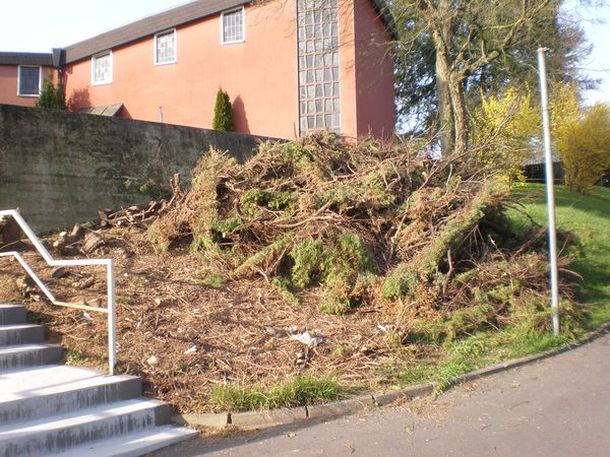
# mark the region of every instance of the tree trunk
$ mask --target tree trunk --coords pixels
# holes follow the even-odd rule
[[[463,80],[454,74],[450,76],[449,86],[451,97],[451,102],[453,113],[453,119],[455,136],[454,143],[454,152],[458,154],[465,152],[467,150],[469,133],[468,126],[468,119],[462,86]]]
[[[447,60],[445,54],[437,50],[436,57],[436,89],[438,101],[438,110],[439,132],[441,147],[441,155],[448,155],[454,150],[454,114],[452,108],[452,103],[449,82],[449,69]]]
[[[454,131],[455,127],[454,122],[455,116],[453,112],[452,99],[450,87],[450,67],[449,58],[447,50],[451,40],[451,0],[441,0],[439,4],[437,13],[443,18],[438,26],[433,28],[433,36],[436,53],[436,89],[438,101],[438,109],[439,131],[441,147],[441,154],[446,155],[450,154],[454,148]]]

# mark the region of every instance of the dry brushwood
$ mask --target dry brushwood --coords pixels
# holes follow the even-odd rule
[[[484,263],[489,260],[489,246],[495,245],[492,238],[512,237],[507,224],[500,223],[509,194],[507,186],[493,176],[482,177],[479,170],[469,171],[467,161],[460,156],[434,160],[421,155],[419,149],[407,144],[386,145],[369,140],[350,147],[331,134],[318,134],[290,143],[267,143],[262,145],[258,154],[243,166],[222,153],[212,151],[202,158],[194,172],[193,186],[182,201],[165,212],[149,229],[149,236],[158,250],[168,250],[176,240],[192,237],[192,250],[200,252],[208,264],[235,278],[262,274],[287,300],[295,301],[300,290],[318,285],[320,305],[324,311],[340,314],[369,299],[406,300],[416,304],[415,308],[440,309],[445,302],[451,302],[449,283],[474,261]]]
[[[80,224],[76,224],[70,233],[65,231],[58,234],[56,239],[53,241],[52,246],[63,254],[67,255],[74,254],[78,252],[88,255],[94,252],[104,245],[106,242],[101,232],[83,228]]]
[[[99,220],[100,227],[129,227],[134,226],[147,227],[155,221],[161,214],[184,198],[184,193],[182,189],[180,174],[175,174],[170,181],[172,195],[169,201],[165,199],[152,200],[148,203],[133,206],[126,208],[113,209],[102,208],[98,210]]]

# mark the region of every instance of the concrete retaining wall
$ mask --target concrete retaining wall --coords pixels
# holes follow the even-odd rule
[[[99,207],[113,208],[148,201],[151,196],[139,191],[143,184],[166,185],[174,173],[180,172],[187,181],[190,177],[190,171],[202,153],[213,147],[228,151],[240,161],[246,160],[261,141],[260,137],[162,124],[48,110],[40,110],[0,104],[0,209],[19,208],[26,219],[38,232],[67,227],[75,222],[95,218]]]

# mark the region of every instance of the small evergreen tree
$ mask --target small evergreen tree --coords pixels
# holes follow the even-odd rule
[[[65,90],[62,84],[60,82],[56,87],[53,83],[51,76],[48,76],[44,81],[40,95],[35,105],[37,108],[54,109],[66,109]]]
[[[228,94],[220,88],[218,91],[214,110],[213,129],[221,131],[233,131],[233,126],[232,105]]]

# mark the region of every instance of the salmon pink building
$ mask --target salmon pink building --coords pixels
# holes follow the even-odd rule
[[[198,0],[146,18],[67,47],[62,52],[56,66],[74,110],[115,115],[127,118],[207,128],[212,126],[216,95],[220,87],[232,98],[235,131],[282,138],[293,138],[318,129],[329,129],[350,137],[376,136],[387,137],[393,133],[395,120],[393,64],[390,47],[392,24],[380,0],[272,0],[255,2],[239,0]],[[5,88],[6,84],[1,82],[0,102],[14,103],[18,95]],[[41,65],[41,75],[48,71],[46,66]],[[17,81],[8,83],[14,89]]]
[[[24,106],[34,106],[38,98],[43,81],[46,77],[54,74],[53,54],[49,54],[6,52],[0,52],[0,103]]]

